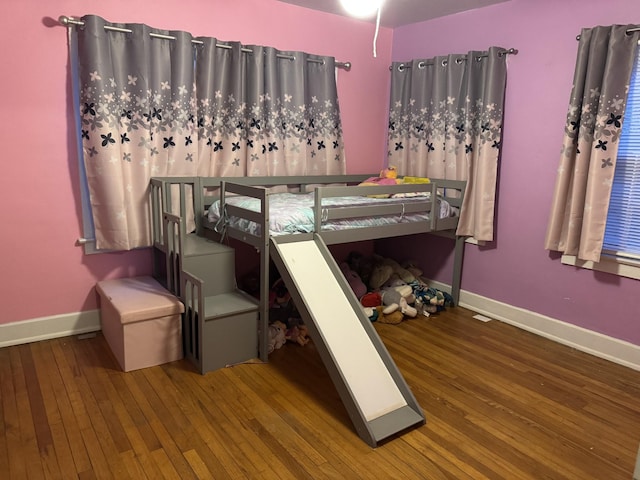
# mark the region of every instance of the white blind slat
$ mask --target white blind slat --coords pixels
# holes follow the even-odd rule
[[[640,88],[640,48],[638,48],[628,94],[625,113],[619,145],[608,215],[603,248],[604,250],[635,255],[640,254]]]

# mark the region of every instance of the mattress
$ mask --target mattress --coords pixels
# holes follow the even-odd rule
[[[297,233],[312,233],[314,229],[314,193],[278,193],[269,195],[269,211],[270,235],[283,235]],[[408,214],[344,219],[322,223],[322,231],[331,231],[429,220],[429,214],[425,212]],[[429,194],[415,196],[396,196],[389,198],[375,198],[364,196],[330,197],[322,199],[322,209],[323,215],[330,209],[337,209],[345,207],[397,204],[405,204],[429,201]],[[220,202],[216,201],[208,210],[207,217],[210,225],[219,228],[226,226],[231,226],[255,235],[260,235],[260,226],[254,222],[236,217],[221,219],[220,212]],[[237,206],[251,211],[260,212],[260,200],[255,198],[243,196],[227,196],[226,200],[227,204]],[[456,209],[452,208],[446,200],[438,198],[440,219],[456,215]]]

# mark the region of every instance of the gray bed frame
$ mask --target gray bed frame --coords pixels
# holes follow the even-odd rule
[[[187,247],[194,236],[219,241],[220,237],[206,219],[207,208],[217,200],[221,200],[221,211],[226,211],[227,215],[250,220],[258,224],[260,233],[256,235],[228,226],[224,235],[255,247],[260,255],[259,355],[263,361],[267,361],[269,296],[270,237],[268,233],[269,217],[269,188],[286,186],[288,191],[305,192],[315,189],[315,231],[327,245],[425,233],[430,233],[451,238],[455,241],[451,293],[456,305],[459,297],[465,238],[454,235],[458,220],[457,216],[440,219],[438,215],[429,215],[429,221],[423,221],[332,231],[322,229],[323,222],[347,218],[438,211],[437,194],[444,195],[452,206],[461,208],[466,186],[466,181],[433,179],[427,184],[404,184],[389,186],[354,186],[373,175],[339,175],[335,176],[222,177],[156,177],[151,179],[151,196],[152,234],[154,249],[162,254],[154,262],[154,276],[166,279],[167,287],[176,294],[181,288],[182,260],[175,249]],[[356,195],[371,195],[420,192],[431,192],[430,200],[403,205],[367,206],[322,210],[322,198]],[[254,212],[224,203],[227,195],[244,195],[258,199],[261,205],[261,212]],[[279,241],[292,241],[312,238],[314,234],[297,234],[277,236]],[[194,230],[190,232],[185,219],[192,215],[195,221]]]
[[[230,364],[248,361],[258,355],[262,361],[267,361],[269,340],[269,284],[270,259],[277,266],[316,347],[360,437],[374,448],[383,440],[426,422],[424,414],[328,249],[327,245],[423,233],[449,236],[455,239],[455,257],[451,292],[456,304],[459,297],[464,239],[455,235],[458,217],[439,218],[439,212],[438,195],[444,195],[452,206],[461,207],[466,185],[463,181],[433,180],[428,184],[405,184],[390,186],[355,186],[371,175],[338,176],[213,178],[209,177],[155,178],[151,180],[151,206],[154,259],[154,275],[184,302],[183,337],[185,355],[202,374]],[[402,397],[401,403],[393,400],[391,409],[378,416],[366,414],[361,388],[351,384],[323,331],[336,320],[322,315],[316,316],[323,308],[323,301],[301,263],[312,261],[324,272],[323,285],[336,295],[344,294],[342,316],[350,318],[349,325],[367,336],[374,351],[368,350],[374,364],[378,360],[384,364],[384,370],[367,374],[369,385],[386,385],[382,399],[391,391]],[[304,192],[314,189],[314,232],[271,236],[269,229],[269,187],[284,188],[289,191]],[[227,238],[233,238],[256,248],[260,255],[259,302],[237,288],[235,277],[235,250],[222,242]],[[430,197],[405,203],[333,208],[322,208],[323,198],[414,192],[430,192]],[[417,212],[429,214],[426,220],[335,230],[325,228],[330,221],[385,215],[401,216]],[[235,217],[257,223],[256,233],[248,233],[227,222],[222,236],[206,218],[207,209],[218,199],[221,204],[220,211],[228,218]],[[226,203],[228,195],[251,196],[259,201],[260,212],[252,211]],[[294,242],[304,249],[305,255],[296,257],[286,245]],[[389,377],[395,386],[388,385]],[[300,278],[291,272],[298,271]]]

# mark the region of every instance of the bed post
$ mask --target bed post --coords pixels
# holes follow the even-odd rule
[[[264,223],[261,227],[261,231],[262,245],[260,251],[260,306],[258,324],[258,351],[260,360],[264,362],[268,362],[268,353],[269,339],[268,335],[269,319],[269,302],[270,280],[269,225],[269,201],[268,196],[265,191],[261,199],[261,210],[264,214]]]
[[[451,294],[456,307],[459,303],[462,268],[466,237],[456,235],[455,237],[454,258],[452,288]]]

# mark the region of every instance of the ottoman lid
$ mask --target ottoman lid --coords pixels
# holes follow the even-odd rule
[[[96,286],[97,291],[104,299],[108,299],[119,314],[121,323],[129,323],[178,314],[184,312],[184,306],[180,301],[153,278],[148,276],[142,277],[124,278],[101,281]]]

